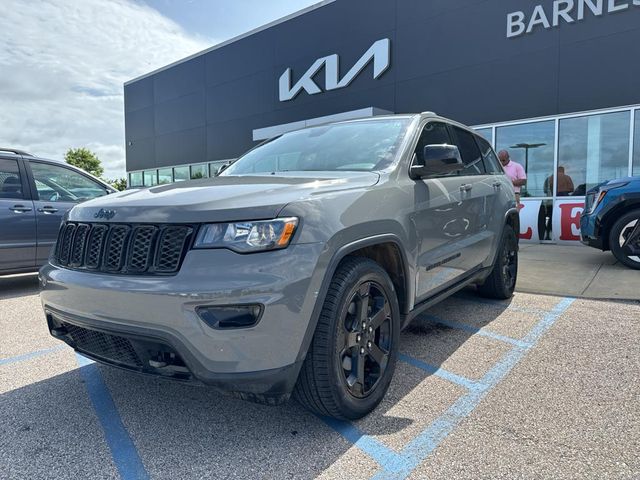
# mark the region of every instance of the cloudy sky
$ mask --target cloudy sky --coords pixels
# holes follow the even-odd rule
[[[2,0],[2,14],[0,20],[0,146],[20,148],[43,157],[61,159],[68,148],[84,146],[96,152],[105,166],[105,178],[124,177],[125,167],[123,102],[123,83],[131,79],[317,2],[317,0],[8,0]]]

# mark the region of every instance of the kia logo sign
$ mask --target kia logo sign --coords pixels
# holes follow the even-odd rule
[[[562,23],[572,23],[583,20],[587,14],[599,17],[608,14],[632,10],[634,6],[640,6],[640,0],[555,0],[547,9],[542,5],[536,5],[529,16],[523,11],[515,11],[507,15],[507,38],[517,37],[527,33],[531,33],[537,28],[549,29],[557,27]]]
[[[109,220],[115,216],[116,212],[117,211],[113,210],[100,209],[99,211],[94,214],[94,218],[99,219],[104,219]]]
[[[324,66],[325,72],[325,91],[347,87],[360,73],[373,60],[373,78],[377,80],[390,66],[390,38],[377,40],[360,58],[350,70],[341,79],[339,73],[339,56],[335,54],[317,59],[296,83],[292,87],[292,69],[288,67],[279,79],[279,101],[292,101],[303,89],[310,95],[321,93],[322,89],[314,82],[313,78]]]

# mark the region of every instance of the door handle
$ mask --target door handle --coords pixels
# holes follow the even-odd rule
[[[43,206],[45,207],[38,208],[38,212],[44,213],[47,214],[52,214],[58,212],[58,209],[55,208],[51,206]]]
[[[471,190],[473,186],[472,184],[464,184],[460,186],[460,191],[463,192],[467,192]]]
[[[31,211],[32,209],[23,205],[14,205],[13,207],[9,207],[9,209],[15,213],[25,213]]]
[[[497,181],[492,184],[494,188],[499,189],[500,189],[502,184],[500,183],[502,182]]]

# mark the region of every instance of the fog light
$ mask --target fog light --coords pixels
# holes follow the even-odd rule
[[[196,312],[201,319],[209,326],[216,329],[225,329],[246,328],[251,327],[257,324],[262,314],[263,309],[261,305],[249,305],[245,306],[201,306],[196,308]]]

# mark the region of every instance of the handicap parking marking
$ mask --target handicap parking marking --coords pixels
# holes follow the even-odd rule
[[[400,353],[400,360],[440,377],[467,388],[467,392],[458,399],[442,414],[398,453],[386,454],[392,451],[378,441],[356,429],[347,427],[344,422],[326,422],[381,465],[381,469],[371,480],[405,479],[449,436],[464,419],[470,415],[490,391],[501,382],[526,354],[530,349],[534,348],[541,338],[571,305],[576,299],[565,297],[550,310],[543,313],[543,317],[520,342],[507,342],[514,346],[478,381],[470,380]],[[475,329],[474,334],[480,334],[481,329]]]
[[[10,364],[17,363],[53,353],[64,349],[67,345],[63,344],[61,345],[57,345],[51,348],[39,350],[3,359],[0,359],[0,366]]]
[[[76,353],[80,374],[84,382],[95,412],[102,427],[106,442],[111,452],[112,458],[120,475],[123,480],[149,480],[149,475],[129,434],[122,421],[116,406],[100,371],[94,361],[88,359]]]

